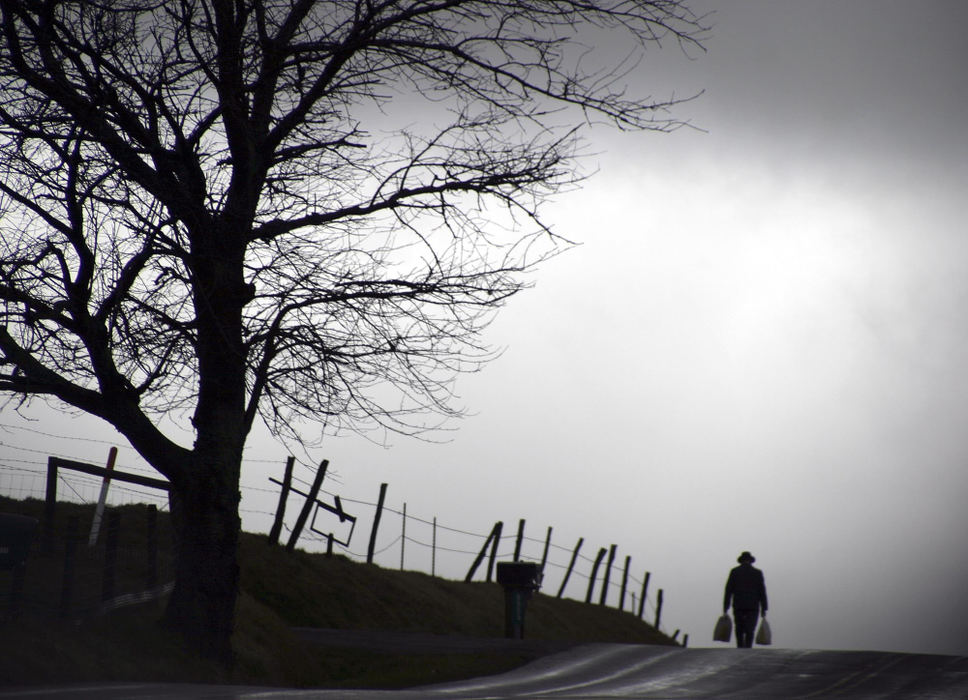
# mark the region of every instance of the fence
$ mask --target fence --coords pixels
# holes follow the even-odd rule
[[[314,470],[301,464],[297,474],[293,458],[277,462],[279,474],[269,476],[263,485],[243,484],[242,522],[248,532],[265,532],[281,545],[319,552],[335,552],[354,560],[424,572],[444,578],[491,581],[496,560],[528,560],[540,562],[544,570],[543,593],[611,606],[638,616],[668,634],[662,625],[663,589],[650,590],[651,572],[634,569],[631,555],[622,553],[614,543],[599,547],[594,557],[584,537],[562,545],[554,539],[554,527],[542,526],[542,537],[528,536],[526,519],[518,519],[516,531],[505,534],[504,522],[495,523],[488,531],[480,532],[443,524],[435,517],[423,517],[408,511],[406,502],[398,508],[387,504],[388,485],[383,484],[375,500],[347,498],[326,487],[326,461]],[[92,503],[103,481],[90,471],[59,469],[53,474],[40,471],[40,451],[26,449],[28,459],[0,458],[0,494],[20,499],[50,495],[52,487],[67,502]],[[151,487],[150,469],[126,483],[113,478],[109,501],[115,506],[126,503],[154,503],[159,510],[167,508],[166,492]],[[106,599],[103,591],[95,594],[94,571],[105,567],[106,551],[96,555],[81,547],[88,559],[81,568],[77,610],[104,607]],[[149,585],[147,564],[139,565],[125,574],[127,580],[144,577],[144,588],[159,590],[159,582]],[[130,560],[145,560],[149,555],[137,552],[122,552]],[[73,460],[57,456],[47,463],[77,465]],[[678,641],[679,629],[669,634]],[[58,527],[67,532],[66,519]],[[368,542],[365,550],[358,544],[362,540]]]
[[[451,578],[492,581],[495,561],[525,559],[540,562],[545,573],[543,589],[547,594],[615,607],[637,615],[665,633],[661,617],[665,592],[660,588],[650,597],[651,572],[644,571],[641,579],[631,567],[631,554],[619,558],[616,544],[600,548],[594,559],[583,554],[585,539],[580,537],[574,545],[561,545],[553,540],[553,527],[547,527],[543,539],[526,535],[526,520],[520,518],[515,534],[504,534],[504,522],[495,523],[489,532],[483,533],[444,525],[435,517],[427,518],[408,513],[406,502],[398,509],[386,506],[387,484],[382,484],[376,501],[346,498],[321,486],[327,468],[321,464],[312,482],[292,475],[291,461],[287,461],[284,479],[268,478],[280,500],[269,532],[272,539],[285,541],[290,547],[296,537],[302,547],[311,551],[335,551],[360,562],[379,561],[382,565],[422,571]],[[303,529],[307,520],[305,504],[331,513],[345,512],[346,506],[373,510],[367,550],[340,544],[338,536],[318,527]],[[292,527],[281,524],[287,511],[287,491],[299,495],[300,516]],[[396,524],[387,521],[387,515],[397,519]],[[677,629],[669,635],[679,638]]]
[[[0,497],[0,510],[16,510],[45,524],[52,523],[51,536],[34,537],[29,564],[18,572],[10,572],[10,588],[3,614],[15,616],[24,610],[43,616],[71,619],[101,614],[128,604],[150,600],[170,591],[173,576],[171,534],[167,520],[158,517],[158,508],[153,504],[145,506],[128,505],[112,507],[104,513],[103,526],[92,528],[90,508],[77,503],[61,503],[49,522],[40,502],[7,503]]]

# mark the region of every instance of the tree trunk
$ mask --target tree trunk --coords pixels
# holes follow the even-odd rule
[[[179,631],[199,655],[231,663],[231,640],[239,581],[238,546],[241,521],[239,516],[241,460],[248,427],[245,423],[245,350],[243,342],[242,308],[251,296],[243,280],[243,245],[224,231],[215,230],[197,237],[199,252],[193,260],[194,290],[197,325],[198,397],[192,421],[197,435],[189,466],[180,472],[185,477],[173,481],[170,497],[172,520],[176,538],[176,583],[165,616],[167,624]]]
[[[232,662],[231,643],[239,579],[238,546],[240,527],[238,486],[230,484],[230,474],[238,474],[238,466],[221,470],[211,463],[190,476],[186,483],[172,489],[170,496],[171,515],[175,538],[175,585],[164,616],[165,624],[180,633],[192,649],[201,656],[228,664]]]

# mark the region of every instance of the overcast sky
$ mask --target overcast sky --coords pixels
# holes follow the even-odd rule
[[[555,560],[565,564],[578,537],[585,537],[584,555],[617,543],[620,564],[630,554],[635,577],[652,572],[651,592],[664,588],[663,628],[690,634],[690,646],[709,646],[726,576],[741,550],[752,550],[767,578],[775,642],[783,647],[876,649],[968,654],[968,437],[968,398],[965,375],[968,328],[968,246],[963,215],[968,189],[968,4],[955,0],[705,0],[692,6],[714,12],[707,53],[685,58],[673,47],[648,59],[634,79],[646,92],[703,95],[678,111],[697,127],[667,135],[591,132],[589,168],[599,171],[579,190],[560,197],[547,212],[561,234],[584,244],[549,263],[535,277],[536,286],[512,301],[490,328],[486,339],[506,352],[481,373],[461,379],[457,389],[472,414],[436,445],[398,438],[389,450],[352,438],[327,440],[310,458],[329,458],[338,477],[327,486],[346,498],[374,501],[380,481],[389,482],[388,504],[451,527],[486,533],[497,519],[513,534],[519,518],[527,518],[527,535],[539,539],[554,525]],[[286,452],[264,440],[249,448],[244,484],[273,490],[266,476],[280,476]],[[274,493],[246,490],[247,527],[266,529]],[[436,567],[455,577],[464,576],[470,558],[440,553]],[[372,509],[357,505],[361,520],[350,549],[364,552]],[[407,567],[429,569],[425,549],[408,543]],[[30,433],[8,429],[2,441],[26,447]],[[55,432],[90,436],[76,420]],[[429,530],[413,523],[407,535],[429,542]],[[384,566],[400,565],[398,548],[381,554]],[[561,571],[548,573],[548,592],[556,593]],[[583,598],[585,581],[575,580],[567,592]],[[87,445],[57,447],[80,457]],[[34,435],[39,449],[51,440]]]

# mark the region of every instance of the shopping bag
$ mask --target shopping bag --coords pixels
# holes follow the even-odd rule
[[[763,618],[760,623],[755,639],[756,644],[763,645],[772,645],[772,635],[770,626],[767,620]]]
[[[713,641],[729,642],[731,637],[732,627],[732,620],[728,615],[724,614],[718,619],[714,629]]]

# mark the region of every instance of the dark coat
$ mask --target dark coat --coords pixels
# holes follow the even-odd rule
[[[728,609],[732,600],[733,610],[756,611],[761,608],[765,612],[768,607],[765,583],[762,571],[752,566],[752,564],[747,562],[736,567],[731,570],[726,584],[723,604],[724,610]]]

